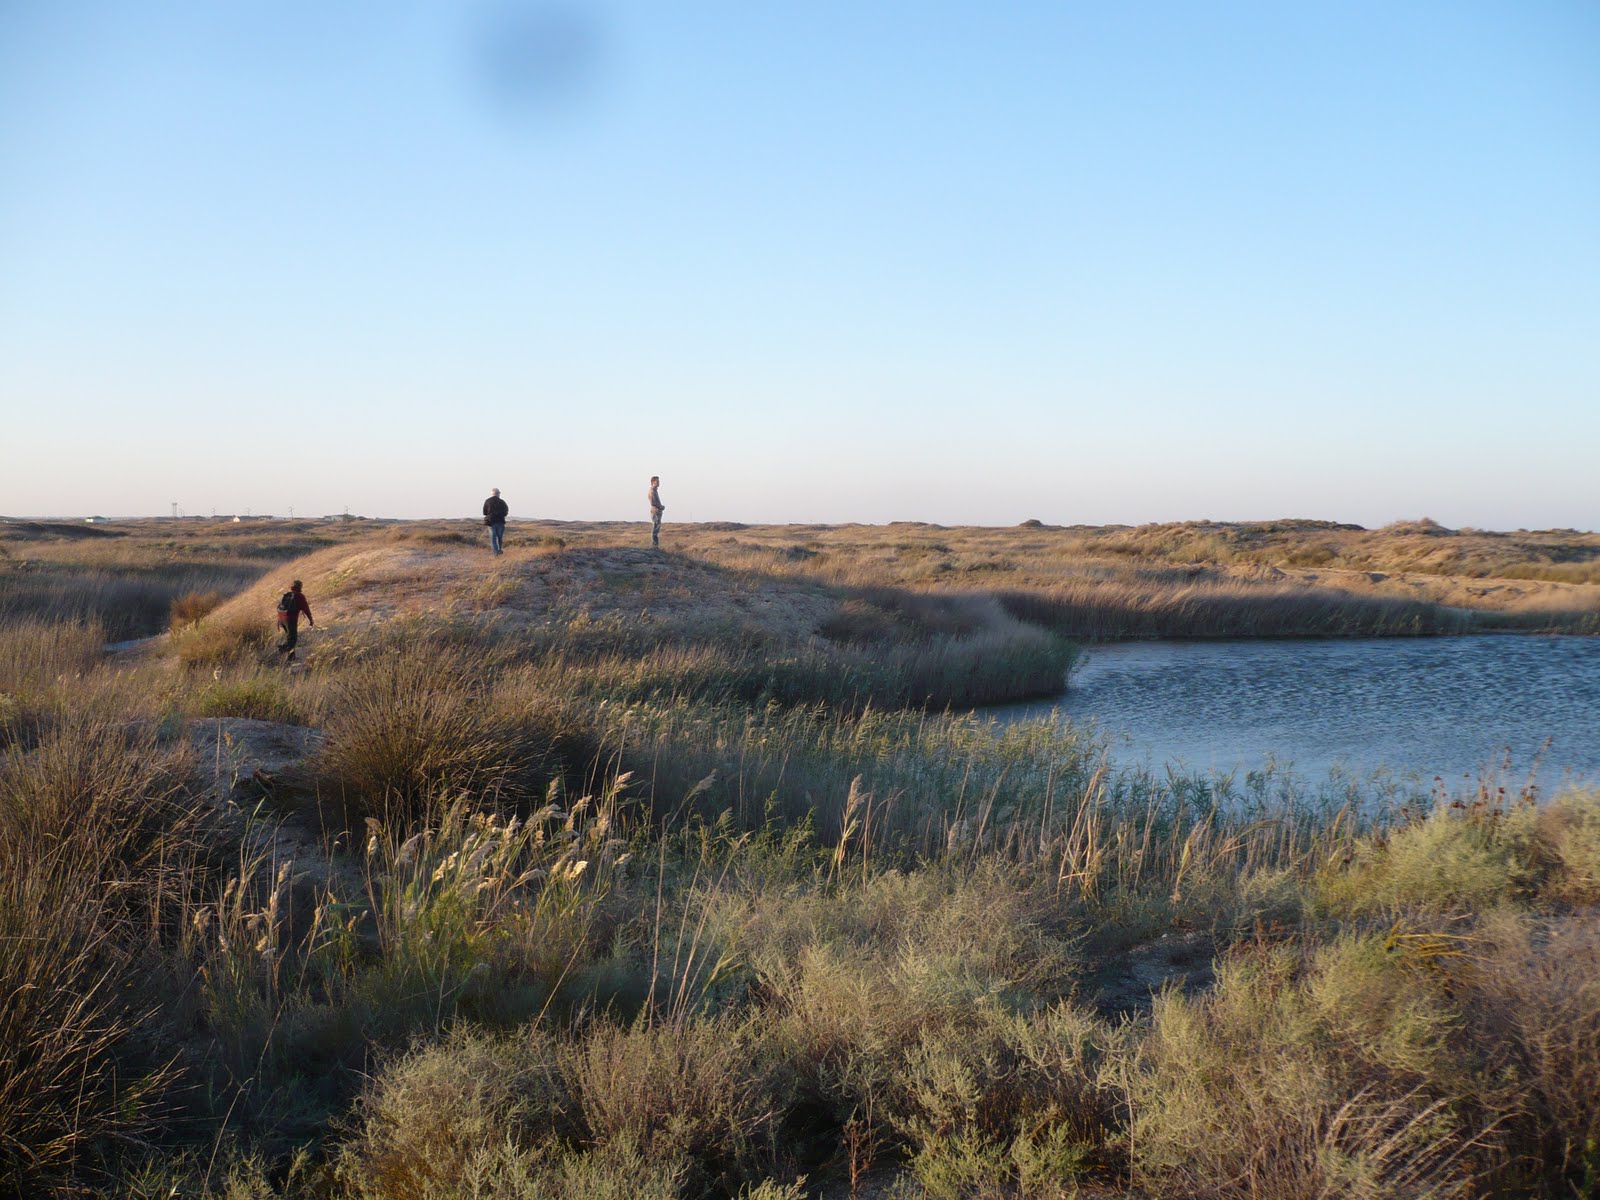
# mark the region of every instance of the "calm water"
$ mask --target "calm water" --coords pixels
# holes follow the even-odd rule
[[[1600,782],[1600,638],[1508,636],[1421,639],[1125,643],[1090,648],[1065,697],[1042,704],[1008,706],[1004,718],[1038,714],[1057,708],[1076,721],[1093,720],[1110,739],[1119,762],[1180,763],[1194,769],[1253,769],[1273,758],[1305,776],[1322,777],[1335,767],[1363,775],[1383,766],[1430,781],[1440,775],[1450,787],[1511,755],[1506,781],[1520,786],[1538,757],[1538,781],[1546,791],[1569,778]]]

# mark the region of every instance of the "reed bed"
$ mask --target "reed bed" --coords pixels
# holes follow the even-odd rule
[[[1425,636],[1471,632],[1477,623],[1470,613],[1428,602],[1326,591],[1221,583],[1190,584],[1155,590],[1134,584],[1087,582],[1050,590],[1001,593],[1002,603],[1016,616],[1074,638],[1103,641],[1135,638]]]

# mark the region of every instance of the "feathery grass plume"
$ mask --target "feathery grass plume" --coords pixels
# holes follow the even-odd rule
[[[599,952],[590,940],[593,916],[630,852],[618,824],[620,792],[614,788],[597,799],[581,798],[567,812],[554,800],[525,819],[485,814],[463,798],[439,805],[439,821],[414,832],[369,820],[368,852],[380,962],[354,982],[366,1002],[386,1018],[412,1022],[412,1027],[438,1027],[460,1008],[501,1020],[523,1009],[541,1010],[581,957]],[[496,1008],[503,1001],[511,1006],[510,1014]]]

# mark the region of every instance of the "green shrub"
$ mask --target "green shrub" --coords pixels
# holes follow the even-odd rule
[[[1098,1081],[1108,1032],[1094,1017],[1063,1004],[1031,1017],[981,1006],[962,1027],[927,1028],[886,1090],[885,1103],[890,1124],[907,1142],[912,1173],[928,1197],[939,1200],[981,1196],[1064,1197],[1075,1194],[1073,1179],[1105,1166],[1112,1122],[1111,1092]]]
[[[1526,837],[1508,835],[1506,815],[1498,810],[1474,807],[1463,810],[1441,804],[1422,819],[1395,829],[1385,837],[1369,838],[1360,845],[1354,862],[1325,876],[1319,889],[1322,901],[1336,912],[1358,914],[1407,909],[1468,912],[1490,907],[1525,890],[1534,880],[1537,866]]]
[[[465,1195],[523,1200],[572,1197],[669,1198],[698,1193],[719,1177],[736,1183],[738,1166],[752,1157],[757,1136],[771,1115],[759,1085],[748,1072],[749,1038],[736,1026],[715,1022],[701,1025],[621,1026],[601,1023],[579,1038],[561,1041],[535,1027],[493,1038],[459,1029],[440,1044],[415,1049],[380,1072],[359,1103],[355,1135],[340,1153],[338,1175],[352,1195],[363,1200],[436,1200]]]

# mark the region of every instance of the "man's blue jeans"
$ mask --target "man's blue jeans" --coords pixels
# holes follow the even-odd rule
[[[493,554],[498,555],[502,553],[505,526],[504,521],[490,524],[491,547]]]

